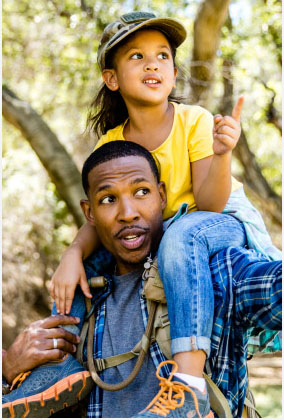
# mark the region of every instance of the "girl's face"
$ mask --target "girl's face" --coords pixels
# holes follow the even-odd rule
[[[138,106],[151,106],[160,104],[166,101],[175,83],[177,73],[177,69],[175,68],[170,45],[166,37],[160,32],[156,30],[149,29],[136,32],[127,42],[117,49],[114,59],[114,68],[103,70],[103,76],[104,80],[109,89],[114,91],[119,90],[125,102],[127,107],[131,105]]]

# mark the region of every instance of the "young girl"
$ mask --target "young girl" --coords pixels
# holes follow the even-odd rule
[[[93,103],[94,114],[89,116],[89,124],[100,138],[96,148],[109,141],[126,140],[135,142],[150,150],[157,163],[162,180],[166,185],[168,201],[164,216],[166,230],[158,252],[159,271],[164,284],[171,326],[172,354],[178,365],[180,378],[200,390],[204,398],[208,400],[205,383],[202,377],[205,360],[210,352],[210,339],[213,320],[214,296],[208,262],[210,257],[223,247],[251,245],[264,252],[269,248],[278,256],[277,251],[272,245],[260,216],[245,197],[241,184],[231,177],[231,155],[240,135],[240,117],[243,99],[239,99],[230,117],[215,116],[213,133],[213,116],[203,108],[175,103],[170,95],[176,81],[175,52],[186,36],[185,28],[174,19],[156,17],[150,13],[137,12],[121,16],[120,20],[109,25],[105,28],[98,51],[98,63],[102,72],[104,84]],[[76,285],[80,284],[85,296],[91,297],[82,262],[91,252],[97,249],[100,243],[94,228],[86,224],[80,230],[73,243],[65,253],[53,278],[51,292],[60,313],[69,313]],[[258,218],[260,239],[254,235],[251,222],[256,223]],[[220,214],[223,210],[231,215]],[[129,237],[129,241],[137,239]]]

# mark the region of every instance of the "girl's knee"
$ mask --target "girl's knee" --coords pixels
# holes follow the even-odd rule
[[[178,223],[180,221],[177,221],[172,224],[165,232],[160,243],[159,249],[159,253],[160,255],[164,255],[166,254],[173,257],[173,255],[180,251],[184,246],[185,242],[188,238],[185,234],[185,232],[182,224]]]

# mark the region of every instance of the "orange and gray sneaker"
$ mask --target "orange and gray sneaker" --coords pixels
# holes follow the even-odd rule
[[[160,381],[160,385],[161,389],[155,397],[146,408],[137,415],[132,417],[139,418],[209,418],[214,418],[213,412],[210,409],[209,396],[206,389],[203,393],[193,386],[190,386],[180,378],[173,376],[177,371],[177,364],[173,361],[163,361],[158,367],[156,375]],[[168,362],[174,366],[168,379],[163,378],[159,374],[161,367]]]
[[[67,407],[71,407],[88,395],[91,391],[94,383],[89,372],[83,368],[81,364],[72,356],[69,353],[62,361],[48,363],[38,367],[29,372],[19,375],[13,382],[12,387],[18,384],[18,387],[2,397],[2,418],[19,418],[24,417],[41,418],[45,418]]]

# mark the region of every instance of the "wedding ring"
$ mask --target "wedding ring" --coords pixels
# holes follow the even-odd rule
[[[57,349],[57,346],[58,342],[57,338],[53,338],[53,348],[56,349]]]

